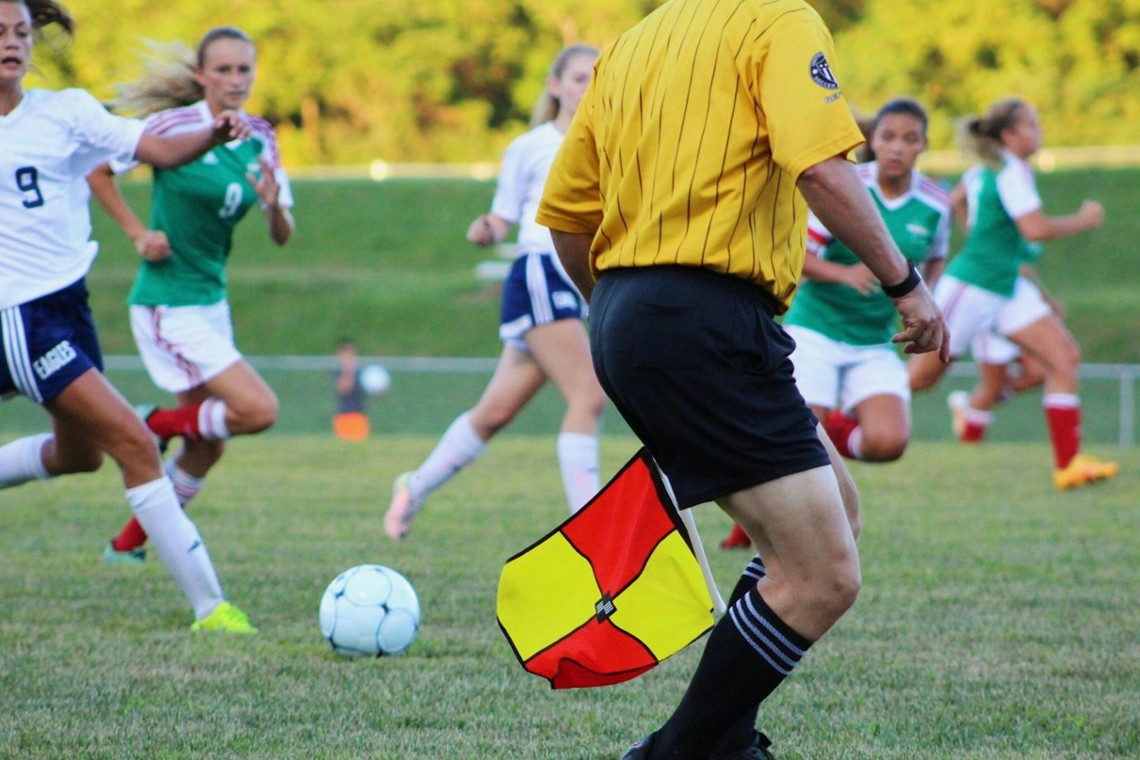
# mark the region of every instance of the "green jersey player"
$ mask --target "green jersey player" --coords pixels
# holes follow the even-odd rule
[[[812,214],[808,224],[808,251],[800,284],[782,326],[797,342],[792,358],[797,386],[842,456],[868,461],[891,461],[901,457],[910,437],[909,388],[906,369],[891,341],[896,331],[897,309],[866,266]],[[920,103],[902,97],[884,104],[870,125],[868,148],[876,159],[856,167],[890,235],[911,264],[922,267],[928,280],[935,280],[945,261],[951,216],[949,196],[940,186],[914,169],[918,156],[926,146],[927,116]],[[746,548],[751,543],[737,525],[721,545],[725,548]]]
[[[965,140],[983,161],[965,174],[952,196],[956,209],[967,212],[967,242],[937,285],[935,294],[951,332],[951,358],[962,355],[976,335],[992,328],[1041,361],[1045,369],[1043,405],[1054,454],[1054,484],[1061,491],[1117,476],[1118,466],[1081,453],[1081,417],[1078,390],[1079,347],[1058,314],[1053,311],[1028,280],[1018,276],[1023,262],[1033,257],[1031,245],[1098,227],[1103,222],[1104,210],[1096,201],[1086,200],[1074,215],[1050,216],[1044,214],[1028,159],[1040,148],[1041,129],[1035,108],[1018,98],[1009,98],[993,104],[985,116],[965,122]],[[942,376],[947,366],[918,356],[909,364],[911,387],[916,391],[932,387]]]
[[[223,442],[231,436],[261,432],[275,423],[278,407],[275,394],[235,347],[227,295],[225,270],[236,225],[253,206],[261,207],[271,239],[280,246],[288,241],[294,229],[290,184],[281,167],[273,128],[262,119],[244,113],[253,133],[249,139],[222,144],[183,168],[154,172],[151,223],[144,225],[126,203],[112,179],[112,171],[126,166],[103,166],[88,178],[97,196],[135,244],[143,259],[129,297],[131,328],[144,363],[155,385],[175,395],[177,408],[147,410],[146,423],[159,439],[183,437],[182,448],[166,464],[183,507],[201,490],[205,476],[222,456]],[[255,50],[250,38],[237,28],[219,27],[209,31],[179,71],[180,83],[171,82],[170,67],[157,68],[141,81],[123,88],[121,104],[151,115],[147,130],[157,134],[173,134],[195,128],[223,108],[240,109],[248,98],[255,76]],[[110,561],[141,561],[146,534],[136,521],[130,521],[106,548],[104,556]],[[170,95],[189,91],[201,99],[187,104]]]

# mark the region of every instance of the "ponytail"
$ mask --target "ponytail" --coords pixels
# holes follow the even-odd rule
[[[572,59],[580,55],[589,55],[596,58],[600,53],[598,49],[590,45],[578,43],[568,46],[562,49],[551,65],[548,76],[557,79],[563,75],[567,66]],[[530,121],[530,127],[533,128],[553,120],[558,116],[560,105],[557,99],[550,95],[548,86],[544,85],[541,93],[534,107]]]
[[[998,164],[1003,147],[1002,133],[1015,125],[1028,107],[1027,102],[1015,97],[1011,97],[996,102],[989,108],[984,116],[972,116],[963,121],[960,128],[960,139],[964,147],[985,162],[991,164]]]
[[[0,0],[0,2],[13,2],[27,8],[32,21],[32,30],[38,30],[51,25],[56,25],[63,29],[68,36],[73,35],[75,26],[74,20],[65,6],[55,0]]]
[[[144,56],[145,73],[138,81],[117,85],[117,96],[112,102],[113,107],[141,118],[160,111],[190,105],[202,99],[205,93],[194,74],[205,65],[206,50],[217,39],[237,39],[253,45],[251,38],[242,31],[233,27],[223,26],[211,29],[204,36],[195,51],[180,42],[162,43],[147,40],[150,53]]]

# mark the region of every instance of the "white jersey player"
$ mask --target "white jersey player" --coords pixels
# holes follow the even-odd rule
[[[393,486],[393,499],[385,518],[385,530],[392,539],[403,539],[426,496],[479,456],[488,440],[516,416],[549,378],[568,401],[557,445],[565,492],[572,513],[595,495],[599,486],[597,431],[605,396],[595,376],[586,335],[581,322],[586,305],[555,254],[550,232],[534,220],[549,168],[590,79],[597,49],[579,44],[563,50],[553,64],[540,110],[550,103],[550,110],[535,116],[541,124],[515,140],[507,149],[490,213],[476,218],[467,231],[468,241],[486,247],[502,241],[517,223],[519,255],[513,264],[503,288],[500,335],[505,345],[493,378],[476,405],[454,421],[436,447],[416,471],[399,475]]]
[[[0,219],[0,342],[4,348],[0,369],[0,395],[21,394],[42,405],[53,417],[53,432],[22,438],[0,448],[0,488],[99,468],[105,451],[119,464],[131,509],[153,537],[156,548],[195,610],[194,630],[254,631],[244,613],[225,600],[201,536],[179,507],[171,480],[164,474],[154,438],[102,373],[102,358],[88,303],[84,278],[97,250],[91,242],[85,176],[95,165],[116,157],[132,158],[159,166],[177,166],[226,141],[248,135],[249,127],[235,112],[223,113],[203,128],[169,139],[143,133],[143,123],[110,115],[88,92],[23,89],[37,30],[54,22],[70,33],[73,21],[64,7],[53,0],[0,0]]]

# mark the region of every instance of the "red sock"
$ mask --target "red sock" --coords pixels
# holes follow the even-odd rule
[[[201,438],[199,426],[199,411],[202,403],[171,409],[156,409],[146,420],[148,427],[161,438],[168,439],[180,436],[195,438]]]
[[[115,551],[124,552],[139,548],[147,541],[147,535],[141,526],[136,517],[132,516],[112,542],[113,547]]]
[[[967,421],[960,437],[959,441],[973,443],[982,441],[989,426],[979,424],[971,421]]]
[[[847,416],[837,409],[830,414],[824,424],[824,428],[840,455],[849,459],[854,459],[849,447],[850,435],[858,425],[857,419]]]
[[[1056,468],[1063,469],[1068,465],[1079,450],[1081,436],[1080,432],[1081,416],[1079,403],[1067,403],[1063,399],[1060,403],[1047,397],[1044,401],[1044,409],[1053,446]]]
[[[750,539],[739,524],[734,523],[729,535],[722,541],[720,545],[722,549],[748,548],[751,544]]]

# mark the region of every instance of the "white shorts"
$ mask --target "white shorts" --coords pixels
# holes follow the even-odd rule
[[[941,309],[951,337],[950,355],[954,358],[961,357],[977,336],[991,330],[1001,336],[1009,336],[1048,315],[1050,310],[1039,290],[1033,283],[1022,277],[1017,278],[1013,295],[1007,298],[944,274],[935,285],[934,297]]]
[[[972,339],[970,349],[975,362],[997,365],[1007,364],[1017,359],[1020,355],[1020,349],[1015,343],[991,330],[987,330],[978,334]]]
[[[129,307],[131,329],[142,360],[153,382],[160,388],[172,393],[183,392],[201,385],[242,359],[233,342],[233,331],[228,302],[224,301],[206,306],[147,306],[133,305]]]
[[[1014,295],[1001,309],[995,321],[995,330],[999,335],[1009,336],[1050,315],[1051,309],[1036,284],[1022,276],[1016,280]]]
[[[878,395],[894,395],[909,403],[911,395],[906,367],[893,347],[882,345],[856,346],[833,340],[815,331],[799,326],[784,326],[785,331],[796,341],[796,347],[791,356],[797,386],[809,405],[847,411],[868,398]]]
[[[1015,360],[1020,356],[1020,347],[1004,336],[1013,334],[1050,314],[1051,309],[1036,284],[1026,278],[1020,277],[1016,280],[1014,295],[1001,309],[996,318],[992,329],[974,336],[971,342],[971,353],[976,361],[991,364],[1006,364]]]

